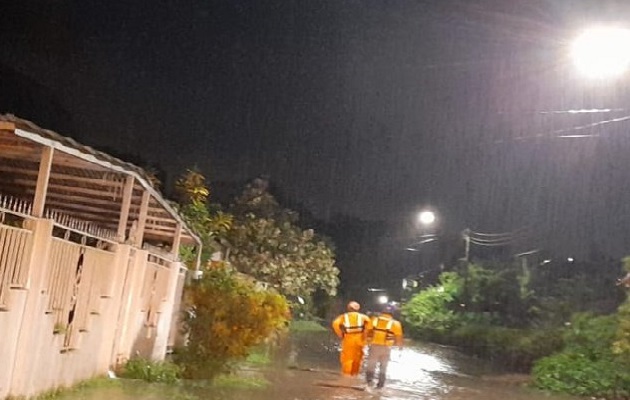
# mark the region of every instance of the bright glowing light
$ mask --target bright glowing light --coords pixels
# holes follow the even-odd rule
[[[436,219],[436,216],[434,212],[430,211],[421,211],[419,215],[419,220],[421,224],[426,225],[430,225],[434,223]]]
[[[630,30],[626,29],[611,27],[601,27],[589,29],[583,32],[574,42],[571,51],[571,55],[577,68],[585,75],[592,78],[604,79],[620,75],[630,68]]]
[[[297,296],[297,299],[300,304],[303,305],[305,304],[305,300],[300,296]]]
[[[384,295],[382,295],[377,297],[377,302],[380,304],[385,304],[387,303],[389,299],[388,296]]]
[[[435,387],[444,387],[444,382],[440,382],[437,373],[451,373],[456,372],[438,356],[425,353],[423,349],[409,348],[406,347],[402,350],[394,349],[387,373],[388,378],[392,383],[387,383],[392,387],[403,389],[410,389],[410,392],[418,392],[423,395],[418,398],[422,398]]]
[[[568,257],[567,260],[568,262],[572,262],[575,260],[571,257]]]

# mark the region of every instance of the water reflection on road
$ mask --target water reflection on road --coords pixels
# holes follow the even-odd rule
[[[379,399],[406,400],[410,399],[443,400],[550,400],[571,399],[567,397],[550,396],[523,386],[523,376],[502,374],[489,365],[465,356],[451,349],[432,345],[420,344],[406,346],[404,350],[394,352],[388,375],[387,385],[385,389],[365,391],[361,380],[345,380],[339,377],[337,369],[337,350],[329,334],[303,334],[293,338],[278,355],[276,363],[264,371],[255,371],[251,373],[264,375],[271,383],[268,387],[252,389],[164,388],[126,381],[122,387],[94,390],[73,398],[89,400],[192,400],[196,399],[255,400],[356,400]]]
[[[505,374],[499,368],[464,355],[453,349],[429,344],[408,344],[402,351],[394,350],[388,371],[388,379],[386,387],[381,390],[361,391],[356,389],[363,385],[362,380],[349,381],[340,379],[337,372],[337,353],[329,341],[330,337],[305,336],[296,338],[292,347],[299,346],[298,364],[305,369],[311,369],[311,372],[294,373],[285,383],[274,387],[284,389],[296,385],[301,388],[293,397],[283,396],[282,389],[274,393],[278,399],[297,400],[325,399],[354,400],[377,398],[404,400],[408,399],[455,400],[543,400],[571,399],[571,397],[551,396],[526,387],[527,376]],[[329,382],[346,386],[348,388],[338,388],[318,387],[317,384]]]

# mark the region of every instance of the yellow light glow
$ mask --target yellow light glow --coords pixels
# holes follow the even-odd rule
[[[583,32],[574,42],[571,51],[572,58],[577,68],[585,75],[591,78],[603,79],[618,76],[624,73],[630,66],[630,30],[621,28],[607,27],[591,28]]]

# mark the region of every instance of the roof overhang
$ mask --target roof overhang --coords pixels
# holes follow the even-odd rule
[[[133,177],[133,186],[127,226],[129,230],[139,217],[143,194],[148,192],[149,200],[144,236],[145,241],[170,242],[181,227],[181,244],[198,244],[202,242],[187,225],[174,207],[161,194],[154,186],[150,175],[139,167],[78,143],[71,139],[41,128],[30,122],[11,115],[0,115],[0,193],[27,200],[32,199],[35,193],[41,156],[43,147],[50,147],[54,150],[46,200],[46,209],[66,214],[75,218],[95,223],[104,228],[116,231],[121,215],[123,190],[128,177]]]

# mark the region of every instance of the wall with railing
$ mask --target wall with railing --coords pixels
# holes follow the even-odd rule
[[[28,274],[26,258],[30,251],[32,242],[31,237],[31,231],[20,226],[13,226],[19,219],[0,211],[0,310],[5,310],[9,308],[10,300],[10,289],[22,289],[26,286]]]
[[[19,201],[9,201],[0,197],[0,339],[0,399],[9,396],[31,396],[46,390],[71,384],[106,372],[111,366],[136,354],[160,360],[166,353],[174,310],[182,269],[181,264],[165,256],[114,242],[114,233],[49,210],[44,219],[28,216],[29,206]]]
[[[53,237],[50,252],[47,281],[48,304],[46,312],[54,317],[54,334],[64,334],[63,350],[70,350],[78,347],[79,333],[90,331],[91,315],[100,315],[101,301],[111,297],[111,285],[114,273],[113,267],[115,256],[114,252],[95,248],[59,238]]]

